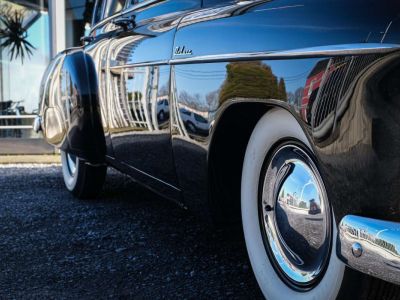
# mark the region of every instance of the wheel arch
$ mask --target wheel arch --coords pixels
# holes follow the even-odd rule
[[[209,202],[215,223],[236,223],[240,221],[240,202],[242,167],[247,145],[251,135],[257,123],[263,115],[272,109],[282,109],[287,111],[295,118],[297,123],[302,129],[309,140],[309,137],[306,131],[302,126],[295,114],[286,103],[282,103],[282,101],[271,100],[269,101],[248,101],[227,103],[224,107],[221,108],[215,120],[208,156],[208,178]]]
[[[104,133],[100,113],[100,107],[98,89],[97,73],[92,58],[81,49],[71,49],[71,51],[66,53],[59,70],[55,74],[59,79],[55,82],[58,86],[59,93],[52,96],[54,99],[47,102],[48,107],[42,107],[42,113],[46,121],[45,128],[45,137],[49,143],[66,152],[79,156],[79,157],[92,163],[103,163],[105,157],[106,149]],[[51,111],[55,111],[59,114],[50,114]]]

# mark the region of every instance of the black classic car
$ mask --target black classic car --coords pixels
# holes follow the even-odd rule
[[[252,268],[264,296],[269,299],[331,299],[348,296],[364,298],[378,297],[395,298],[400,280],[400,105],[400,4],[398,0],[386,1],[333,1],[285,0],[263,1],[199,0],[99,0],[95,3],[91,33],[82,39],[84,46],[65,50],[53,59],[44,76],[41,88],[40,113],[35,122],[35,130],[42,130],[46,140],[60,149],[65,186],[78,198],[94,198],[102,188],[108,166],[118,169],[155,192],[215,221],[227,224],[241,221]]]

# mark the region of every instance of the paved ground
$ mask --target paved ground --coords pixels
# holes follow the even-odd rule
[[[77,201],[64,189],[59,166],[9,166],[0,168],[0,298],[107,298],[111,297],[160,298],[262,298],[250,268],[242,238],[238,230],[211,230],[205,223],[189,213],[143,189],[134,184],[125,176],[115,171],[109,172],[104,194],[97,201]]]

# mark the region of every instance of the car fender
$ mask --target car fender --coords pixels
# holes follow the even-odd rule
[[[104,161],[106,151],[104,133],[101,121],[100,112],[97,77],[95,67],[92,58],[81,49],[74,49],[67,53],[64,58],[48,78],[44,78],[45,82],[45,87],[43,103],[41,108],[43,119],[43,126],[44,136],[47,142],[62,150],[78,156],[83,159],[93,163],[100,163]]]

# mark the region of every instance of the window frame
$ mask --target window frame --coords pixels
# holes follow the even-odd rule
[[[123,6],[122,6],[121,10],[118,11],[111,15],[109,15],[110,11],[111,8],[113,3],[119,0],[106,0],[107,4],[105,9],[104,12],[103,19],[110,18],[123,12],[124,12],[127,6],[127,3],[131,0],[123,0],[124,2]]]
[[[151,5],[152,4],[165,1],[167,0],[145,0],[142,2],[131,5],[127,4],[131,1],[127,0],[126,0],[126,4],[124,8],[120,11],[111,16],[105,17],[105,6],[109,6],[106,4],[103,8],[102,15],[102,19],[97,22],[98,23],[93,23],[93,20],[94,16],[93,14],[92,23],[92,27],[90,31],[90,35],[94,33],[93,32],[106,23],[110,20],[117,17],[121,16],[125,14],[133,12],[137,10]],[[100,0],[96,0],[96,1],[95,10],[97,6],[97,2],[102,0]],[[111,0],[103,0],[104,1],[108,3]]]
[[[138,9],[136,8],[141,8],[149,5],[154,3],[166,1],[164,0],[144,0],[140,2],[137,2],[133,4],[130,4],[131,0],[126,0],[125,10],[129,11],[134,10]]]
[[[93,14],[92,18],[91,23],[92,28],[97,24],[101,22],[104,18],[106,3],[108,3],[108,0],[96,0],[95,5],[93,9]],[[99,2],[102,2],[101,14],[99,20],[96,21],[95,19],[96,17],[96,12],[98,8]]]

